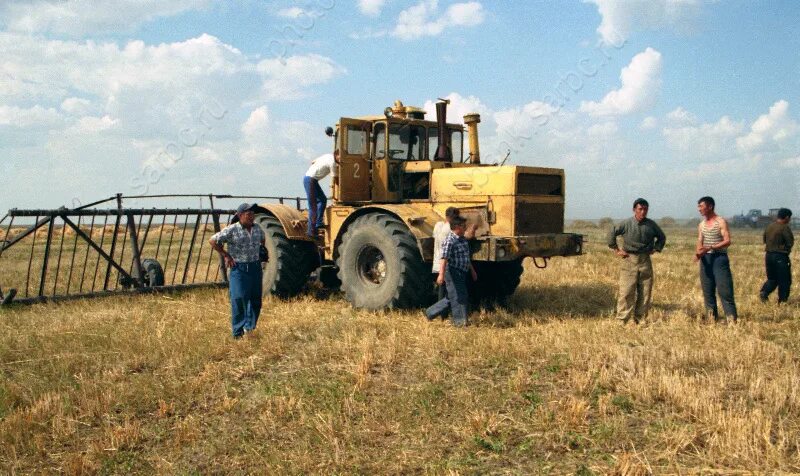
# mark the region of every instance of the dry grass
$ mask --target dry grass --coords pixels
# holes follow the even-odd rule
[[[339,296],[318,302],[308,296],[289,302],[268,301],[256,337],[236,342],[230,339],[225,290],[217,290],[12,308],[0,311],[0,464],[7,472],[126,473],[267,473],[598,474],[800,472],[800,383],[797,296],[786,307],[760,304],[755,296],[763,274],[757,234],[735,231],[732,258],[737,299],[743,323],[736,327],[700,325],[701,299],[695,266],[691,261],[692,231],[673,229],[666,253],[656,256],[655,307],[646,325],[623,327],[612,320],[617,264],[601,245],[600,230],[590,229],[589,254],[581,258],[556,260],[544,271],[529,267],[513,303],[516,311],[474,315],[471,327],[459,331],[442,322],[427,323],[418,312],[372,313],[352,310]]]

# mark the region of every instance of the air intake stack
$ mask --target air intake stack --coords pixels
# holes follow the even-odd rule
[[[480,115],[477,113],[469,113],[463,117],[464,121],[468,128],[467,132],[468,136],[470,155],[470,163],[475,164],[480,164],[480,156],[478,134],[478,128],[477,124],[480,123]]]

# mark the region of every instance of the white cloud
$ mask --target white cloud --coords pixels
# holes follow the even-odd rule
[[[215,0],[117,0],[113,1],[97,0],[6,0],[0,8],[0,20],[10,31],[33,33],[43,32],[74,36],[80,36],[90,33],[101,33],[123,31],[130,31],[141,24],[159,17],[171,16],[192,10],[208,8]]]
[[[469,27],[481,24],[485,18],[485,13],[481,3],[475,1],[451,4],[444,13],[439,16],[438,0],[422,0],[416,5],[404,10],[399,14],[396,26],[391,35],[406,41],[414,40],[427,36],[438,36],[446,29],[454,27]]]
[[[749,134],[741,138],[737,139],[737,147],[742,151],[746,152],[756,150],[763,146],[782,142],[797,135],[798,131],[798,123],[791,119],[788,114],[789,104],[786,100],[779,100],[772,105],[767,114],[761,115],[751,126]]]
[[[724,157],[729,157],[735,140],[743,131],[745,124],[731,120],[728,116],[724,116],[714,123],[706,123],[698,125],[674,125],[663,128],[662,132],[668,146],[687,158],[709,161],[718,160]],[[683,113],[691,115],[682,109]],[[682,118],[685,114],[679,114]]]
[[[653,116],[648,116],[643,119],[639,126],[640,130],[650,130],[655,129],[658,125],[658,119]]]
[[[380,14],[385,4],[385,0],[358,0],[358,7],[362,14],[372,17],[378,17]]]
[[[70,97],[63,100],[60,106],[61,110],[68,114],[78,117],[88,115],[94,108],[92,102],[82,98]]]
[[[305,10],[301,8],[295,6],[295,7],[286,8],[279,10],[276,14],[277,16],[285,18],[296,19],[306,14]]]
[[[595,4],[602,18],[601,23],[597,29],[602,42],[608,45],[619,45],[627,39],[633,30],[669,28],[678,29],[687,29],[698,16],[702,9],[702,5],[709,2],[702,0],[660,0],[638,1],[600,0],[585,0],[589,3]]]
[[[447,120],[451,123],[458,123],[463,122],[463,116],[469,113],[480,113],[483,121],[490,117],[493,112],[475,96],[469,96],[465,97],[456,92],[452,92],[443,98],[450,100],[447,111]],[[426,112],[426,119],[436,121],[436,111],[435,104],[439,101],[428,100],[424,103],[423,108]]]
[[[650,106],[654,103],[656,95],[660,88],[661,81],[662,57],[660,53],[649,46],[646,50],[634,56],[629,65],[622,69],[620,76],[621,88],[610,92],[599,102],[581,102],[580,110],[595,116],[622,115],[640,111]]]
[[[298,99],[306,96],[309,91],[307,87],[328,82],[333,78],[346,73],[346,70],[331,59],[320,55],[311,54],[303,56],[294,56],[283,60],[275,59],[262,60],[257,66],[257,71],[263,76],[263,95],[265,99],[277,100]]]
[[[289,165],[304,166],[315,155],[315,151],[329,152],[330,145],[322,132],[307,122],[299,121],[291,121],[281,124],[277,128],[271,121],[268,106],[260,106],[252,111],[247,120],[241,125],[241,134],[239,160],[246,165],[267,164],[273,173],[277,172],[276,167]]]
[[[781,167],[789,169],[796,169],[794,170],[800,169],[800,156],[796,156],[798,157],[789,158],[785,159],[784,160],[780,162]]]
[[[677,108],[670,112],[666,115],[666,119],[670,122],[674,124],[695,124],[698,122],[697,117],[692,114],[681,107],[677,107]]]
[[[59,113],[53,108],[44,108],[38,105],[31,108],[22,108],[14,106],[6,106],[0,105],[0,126],[10,126],[19,128],[38,127],[46,127],[55,125],[61,122],[62,119]]]
[[[613,122],[606,122],[602,123],[594,124],[587,128],[587,133],[590,137],[599,138],[608,138],[615,135],[618,132],[619,128],[617,124]]]

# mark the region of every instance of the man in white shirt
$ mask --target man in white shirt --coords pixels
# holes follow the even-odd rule
[[[453,218],[460,216],[460,212],[458,208],[452,207],[448,207],[445,212],[445,221],[440,221],[435,224],[433,232],[434,244],[432,270],[435,279],[439,274],[442,256],[442,245],[449,234],[451,230],[450,223]],[[477,227],[476,223],[468,226],[464,235],[467,240],[471,240],[474,236]],[[439,284],[438,289],[438,301],[447,296],[445,286]],[[447,313],[441,315],[446,319]]]
[[[336,177],[338,170],[338,166],[337,161],[333,154],[323,154],[314,160],[305,175],[303,180],[308,202],[308,224],[307,233],[310,238],[317,239],[317,229],[323,226],[324,211],[327,204],[327,198],[318,182],[331,173]]]

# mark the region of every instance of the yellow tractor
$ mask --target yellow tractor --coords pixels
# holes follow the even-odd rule
[[[396,102],[381,115],[340,119],[336,127],[334,151],[338,159],[338,171],[332,179],[332,204],[325,210],[325,226],[317,243],[306,236],[307,213],[285,205],[263,204],[257,209],[257,221],[266,232],[268,260],[264,274],[264,292],[288,298],[300,292],[315,269],[325,284],[341,288],[348,301],[358,308],[375,309],[421,307],[431,301],[434,282],[432,271],[434,225],[443,219],[447,207],[457,207],[468,223],[478,226],[470,247],[479,278],[473,289],[473,297],[501,302],[513,293],[521,280],[523,258],[532,256],[539,264],[554,256],[572,256],[582,254],[582,235],[564,233],[565,180],[562,169],[480,163],[478,132],[479,114],[464,115],[464,124],[446,123],[447,101],[438,101],[436,121],[425,120],[425,110]],[[463,150],[465,127],[469,151]]]

